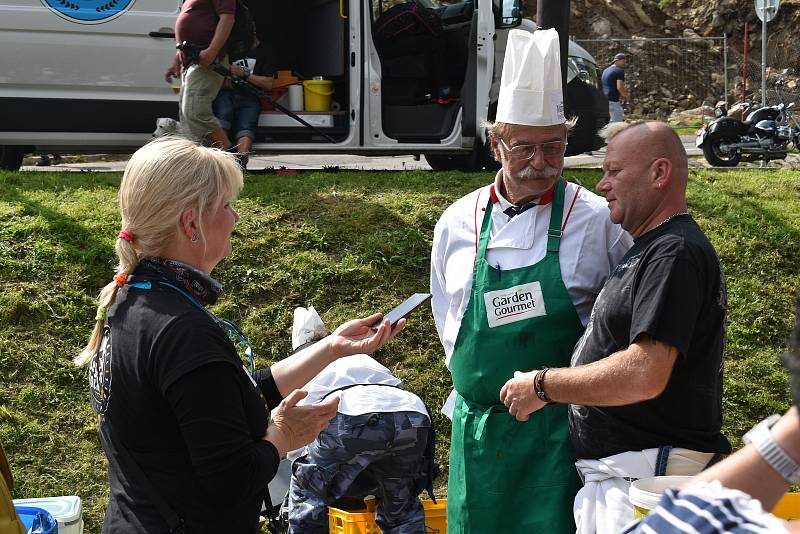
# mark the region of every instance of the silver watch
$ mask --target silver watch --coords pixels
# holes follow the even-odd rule
[[[783,478],[789,483],[793,485],[800,485],[800,467],[784,450],[775,440],[771,433],[771,427],[777,423],[781,416],[776,414],[765,419],[756,425],[742,437],[744,443],[753,445],[758,452],[767,463]]]

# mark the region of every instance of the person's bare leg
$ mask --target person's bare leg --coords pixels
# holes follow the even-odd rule
[[[236,141],[238,142],[237,151],[240,153],[248,153],[251,151],[253,142],[249,137],[243,136]]]

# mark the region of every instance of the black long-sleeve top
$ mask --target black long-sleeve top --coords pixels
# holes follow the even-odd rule
[[[258,518],[267,484],[275,474],[280,460],[274,445],[262,439],[269,423],[269,410],[282,399],[269,369],[259,370],[251,380],[226,334],[204,310],[198,308],[177,292],[154,283],[150,289],[123,286],[109,312],[101,350],[90,366],[90,381],[94,407],[102,417],[101,436],[109,464],[109,504],[103,527],[103,532],[168,532],[167,523],[151,495],[155,491],[185,523],[191,533],[258,532]]]

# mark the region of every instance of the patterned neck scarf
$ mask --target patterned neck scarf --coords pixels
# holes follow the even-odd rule
[[[207,274],[187,264],[175,260],[153,257],[146,257],[141,259],[134,274],[138,276],[159,279],[172,284],[186,291],[200,303],[205,306],[214,305],[223,291],[222,285]]]

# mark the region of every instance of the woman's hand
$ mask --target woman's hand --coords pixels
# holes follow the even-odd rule
[[[314,440],[336,415],[339,402],[339,396],[333,396],[323,402],[311,405],[297,406],[298,402],[307,396],[307,392],[303,390],[293,390],[279,405],[274,412],[269,426],[263,439],[272,443],[278,451],[279,456],[283,457],[286,453],[304,446]]]
[[[407,320],[401,319],[393,329],[388,321],[384,320],[376,330],[371,326],[381,319],[382,313],[377,313],[364,318],[352,320],[340,325],[326,340],[335,358],[359,354],[370,354],[378,350],[394,337],[404,326]]]

